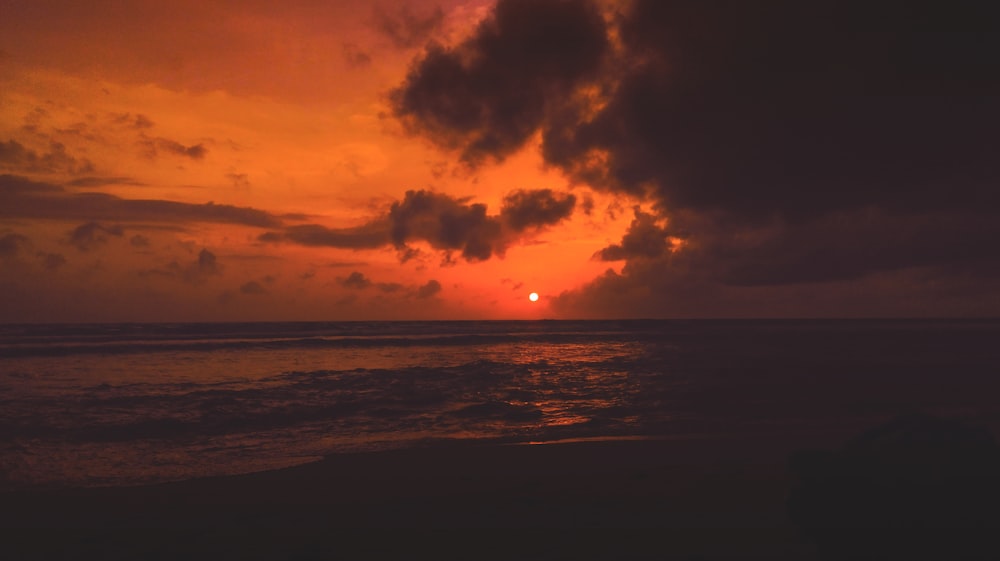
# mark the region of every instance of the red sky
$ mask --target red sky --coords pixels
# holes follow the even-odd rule
[[[879,35],[844,45],[822,33],[783,33],[765,49],[768,19],[664,11],[650,2],[508,1],[316,2],[87,2],[14,0],[0,9],[0,321],[173,321],[598,317],[977,316],[999,312],[995,152],[997,111],[985,103],[996,90],[996,78],[984,78],[992,63],[971,56],[996,40],[944,30],[888,45]],[[806,30],[818,16],[793,10],[783,16]],[[766,65],[747,55],[758,45]]]

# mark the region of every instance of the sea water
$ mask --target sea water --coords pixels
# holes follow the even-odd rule
[[[1000,418],[1000,320],[753,320],[709,321],[637,320],[633,321],[549,321],[0,325],[0,489],[46,486],[126,485],[273,469],[311,461],[331,454],[474,443],[538,443],[597,438],[698,438],[723,435],[728,438],[775,439],[876,423],[896,414],[923,411],[996,427]]]

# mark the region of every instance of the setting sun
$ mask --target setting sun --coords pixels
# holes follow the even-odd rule
[[[535,292],[531,292],[528,297],[530,301],[535,302],[539,300],[539,295]]]

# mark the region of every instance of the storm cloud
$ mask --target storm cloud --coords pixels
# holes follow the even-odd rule
[[[613,291],[648,295],[634,310],[648,309],[650,297],[668,309],[678,294],[698,292],[698,287],[757,287],[861,281],[884,275],[931,275],[938,279],[989,279],[1000,266],[994,223],[1000,222],[1000,103],[999,35],[984,22],[992,21],[985,6],[957,7],[947,12],[907,2],[698,2],[635,0],[617,12],[601,14],[597,2],[499,0],[493,13],[468,40],[453,49],[430,46],[392,96],[396,116],[412,131],[471,162],[500,161],[540,134],[542,158],[577,182],[645,204],[621,241],[596,254],[596,259],[626,262],[626,266],[565,297],[561,304],[590,290],[614,301]]]
[[[575,87],[596,75],[609,45],[604,19],[594,5],[580,0],[556,1],[506,0],[498,3],[493,13],[480,24],[473,36],[452,49],[432,43],[415,63],[402,86],[391,93],[394,114],[414,133],[427,136],[440,145],[459,150],[467,163],[477,163],[489,158],[500,160],[517,149],[542,126],[564,97],[573,93]]]

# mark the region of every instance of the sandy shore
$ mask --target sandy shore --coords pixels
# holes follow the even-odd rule
[[[333,456],[320,462],[277,471],[139,487],[12,493],[4,498],[2,526],[7,534],[3,546],[14,554],[7,559],[125,559],[148,558],[339,559],[422,558],[475,559],[660,559],[813,558],[811,544],[793,529],[786,516],[788,446],[704,439],[693,440],[620,440],[531,445],[461,446]],[[474,551],[466,549],[467,539],[479,544]]]

